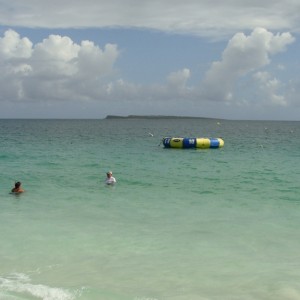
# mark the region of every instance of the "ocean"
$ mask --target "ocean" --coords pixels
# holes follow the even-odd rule
[[[285,300],[300,300],[300,122],[280,121],[240,121],[179,118],[137,119],[133,118],[113,119],[98,120],[0,120],[0,237],[0,300],[38,299],[49,300]],[[177,137],[222,137],[225,143],[221,149],[165,149],[160,141],[166,136]],[[21,181],[26,193],[18,195],[9,194],[15,181]],[[105,186],[104,179],[110,169],[118,183],[114,186]]]

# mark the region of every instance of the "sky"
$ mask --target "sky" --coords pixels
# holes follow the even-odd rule
[[[300,0],[294,0],[184,0],[63,0],[0,0],[0,118],[104,118],[108,115],[160,115],[205,117],[240,120],[291,120],[300,121],[300,63],[299,59],[300,17]]]

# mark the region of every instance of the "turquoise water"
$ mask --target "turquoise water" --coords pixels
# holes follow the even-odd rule
[[[0,156],[0,232],[1,236],[0,259],[0,299],[89,300],[255,300],[300,299],[300,198],[299,194],[300,170],[300,122],[224,121],[197,119],[107,119],[103,120],[0,120],[1,151]],[[212,137],[223,137],[226,145],[221,149],[164,149],[160,143],[163,136]],[[104,186],[105,172],[111,169],[118,182],[115,187]],[[22,181],[25,193],[18,196],[9,193],[16,179]]]

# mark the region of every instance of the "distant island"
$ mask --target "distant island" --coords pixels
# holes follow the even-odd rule
[[[217,120],[221,120],[218,118],[198,117],[186,116],[178,116],[160,115],[130,115],[126,116],[112,115],[108,115],[104,118],[107,119],[198,119]]]

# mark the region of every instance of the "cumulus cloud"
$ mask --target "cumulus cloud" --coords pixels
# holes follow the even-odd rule
[[[110,100],[137,103],[146,99],[154,101],[158,99],[165,101],[186,96],[190,91],[186,84],[191,75],[190,70],[186,68],[171,73],[166,77],[167,83],[165,84],[143,86],[129,82],[119,77],[115,65],[120,53],[116,44],[106,44],[102,49],[91,41],[83,41],[79,44],[75,43],[70,37],[57,35],[50,35],[40,42],[34,45],[26,38],[21,38],[19,34],[12,30],[8,30],[0,40],[0,62],[2,69],[0,76],[0,84],[2,88],[0,100],[11,101],[28,101],[32,102],[61,101],[95,101],[104,102]]]
[[[16,32],[12,30],[8,30],[4,33],[4,37],[0,39],[0,54],[2,58],[2,59],[7,60],[14,58],[18,58],[19,59],[24,58],[28,58],[31,56],[32,50],[32,45],[31,41],[27,38],[20,38],[20,35]]]
[[[69,99],[94,99],[101,96],[101,92],[106,89],[107,82],[115,72],[114,65],[119,55],[119,51],[116,45],[112,44],[108,44],[102,49],[90,41],[82,41],[80,45],[75,43],[68,37],[64,37],[57,35],[50,35],[50,36],[34,46],[27,38],[20,38],[19,34],[12,30],[8,30],[0,40],[0,62],[2,69],[0,76],[0,83],[3,88],[0,98],[3,100],[31,100],[29,101],[48,99],[64,100]]]
[[[287,102],[284,96],[279,94],[279,91],[282,86],[282,83],[276,78],[272,78],[270,74],[267,72],[258,72],[253,75],[253,76],[255,80],[257,80],[258,85],[261,92],[262,92],[263,98],[269,102],[266,104],[273,104],[277,105],[286,106]]]
[[[228,44],[222,55],[222,59],[219,61],[213,62],[205,77],[202,88],[203,88],[203,95],[208,99],[216,101],[232,101],[234,97],[235,83],[241,78],[269,64],[271,60],[270,56],[285,50],[286,46],[294,42],[294,38],[290,33],[274,34],[262,28],[256,28],[251,34],[247,36],[243,33],[239,33],[235,34]],[[281,99],[277,99],[277,102],[282,104],[285,101]],[[268,80],[268,88],[270,89],[271,82]],[[263,83],[267,84],[266,79]],[[275,98],[270,99],[274,102]],[[260,78],[262,84],[262,75]]]
[[[130,108],[151,111],[162,111],[167,108],[181,112],[200,103],[205,103],[205,108],[211,102],[211,107],[215,107],[215,103],[222,101],[230,102],[235,101],[236,83],[242,78],[247,76],[256,82],[256,90],[261,96],[265,103],[282,106],[290,104],[284,92],[285,84],[264,69],[271,61],[272,55],[286,50],[287,46],[295,40],[289,33],[275,34],[261,28],[256,28],[251,34],[237,33],[229,42],[222,55],[222,59],[213,63],[207,72],[201,87],[189,85],[192,75],[191,71],[188,67],[177,70],[165,75],[166,81],[154,84],[137,84],[120,77],[116,66],[121,52],[116,44],[107,44],[101,47],[90,41],[86,40],[76,44],[69,36],[51,35],[35,45],[27,38],[23,38],[13,30],[6,31],[0,39],[0,84],[1,90],[0,101],[4,102],[35,103],[39,102],[53,105],[60,102],[82,105],[88,101],[93,105],[100,104],[107,110],[113,108],[118,109],[127,107],[130,114]],[[290,92],[290,96],[297,94]],[[295,83],[295,90],[298,90]]]
[[[180,90],[183,91],[186,87],[187,80],[190,78],[191,74],[189,69],[185,68],[185,69],[177,71],[178,72],[173,72],[169,75],[167,79],[169,86],[176,89],[180,91]]]

